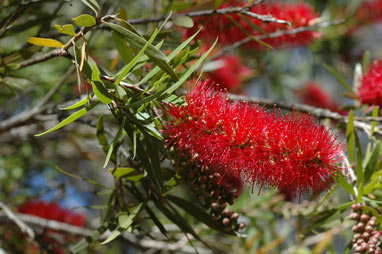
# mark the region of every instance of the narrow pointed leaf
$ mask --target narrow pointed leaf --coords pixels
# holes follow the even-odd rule
[[[41,136],[54,131],[63,127],[72,122],[76,120],[84,115],[97,105],[99,103],[95,103],[93,104],[88,106],[74,113],[65,119],[55,126],[48,130],[42,133],[34,135],[37,136]]]
[[[90,102],[89,97],[87,97],[79,101],[72,105],[62,108],[59,109],[61,110],[72,110],[80,107]]]

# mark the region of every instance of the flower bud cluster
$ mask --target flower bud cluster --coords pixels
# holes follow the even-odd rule
[[[245,222],[238,222],[239,214],[227,208],[227,204],[232,205],[235,199],[240,195],[242,188],[242,180],[233,176],[225,176],[223,179],[221,174],[215,171],[210,170],[206,167],[201,167],[201,168],[194,166],[187,172],[186,179],[191,185],[192,191],[201,203],[204,208],[209,211],[212,219],[222,224],[227,232],[238,231],[245,228]],[[223,181],[220,184],[219,181]]]
[[[360,80],[361,84],[358,90],[359,99],[361,104],[371,105],[382,106],[382,61],[374,61],[369,68],[368,72],[364,74]]]
[[[381,242],[382,232],[375,229],[376,221],[376,217],[369,214],[363,212],[361,204],[357,203],[352,205],[352,212],[349,216],[350,219],[357,222],[352,229],[354,233],[353,239],[352,241],[355,254],[367,253],[370,254],[382,254],[382,250],[380,246]]]

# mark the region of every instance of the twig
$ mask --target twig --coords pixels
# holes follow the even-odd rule
[[[47,107],[44,106],[49,100],[57,91],[62,85],[65,81],[72,73],[75,67],[71,66],[57,83],[48,92],[41,100],[38,104],[31,109],[26,110],[16,115],[4,120],[0,122],[0,133],[1,133],[10,129],[11,128],[22,125],[28,121],[33,117],[43,111],[46,110]]]
[[[337,121],[341,123],[348,123],[348,117],[339,114],[326,109],[318,108],[311,106],[303,104],[292,104],[284,102],[280,102],[269,99],[250,97],[237,95],[229,94],[229,98],[233,100],[249,101],[250,102],[257,103],[266,107],[272,108],[276,106],[279,108],[291,111],[291,110],[295,110],[304,113],[308,113],[317,118],[320,119],[326,118]],[[371,124],[364,122],[361,120],[354,120],[354,125],[357,129],[366,130],[364,129],[371,130]],[[376,127],[373,135],[378,137],[382,137],[382,130]]]
[[[214,15],[219,15],[236,14],[240,13],[241,14],[246,15],[264,22],[271,22],[283,24],[288,25],[292,25],[289,21],[277,19],[270,15],[262,15],[251,12],[250,9],[252,5],[248,6],[240,7],[229,7],[221,9],[206,10],[198,11],[194,11],[180,14],[176,14],[171,17],[172,20],[182,16],[194,17],[198,17]],[[169,15],[165,16],[156,17],[152,18],[136,19],[127,20],[131,24],[143,24],[160,22],[165,20]]]
[[[285,35],[292,35],[297,34],[303,32],[314,30],[318,28],[325,28],[331,26],[340,24],[344,22],[344,20],[337,20],[335,21],[326,22],[321,22],[317,24],[313,25],[304,26],[296,28],[286,30],[282,30],[267,34],[260,35],[254,36],[256,39],[261,40],[269,38],[276,38]],[[253,37],[247,37],[243,39],[224,48],[217,54],[210,58],[209,61],[213,60],[222,56],[248,43],[252,41],[253,41]]]
[[[34,231],[28,226],[13,212],[12,212],[10,208],[0,201],[0,208],[2,209],[5,216],[12,221],[20,228],[22,232],[26,233],[30,239],[34,239]]]
[[[80,236],[87,237],[92,236],[93,230],[64,223],[52,220],[49,220],[35,216],[26,214],[15,213],[17,217],[25,223],[35,227],[46,229],[50,229],[70,234]],[[135,246],[145,249],[149,249],[162,250],[166,249],[180,253],[195,254],[195,249],[190,246],[179,246],[176,244],[163,242],[161,241],[144,238],[139,238],[132,233],[125,232],[121,235],[124,240],[126,240]],[[210,254],[214,253],[210,250],[198,247],[199,253],[204,254]],[[8,216],[3,212],[0,211],[0,220],[9,220]],[[100,241],[106,239],[110,236],[110,232],[104,234],[100,237]]]
[[[98,25],[105,21],[115,18],[115,16],[113,15],[107,15],[102,18],[98,20],[96,24],[92,27],[84,27],[76,34],[61,48],[52,51],[46,54],[36,58],[27,60],[20,63],[19,64],[19,69],[35,64],[48,60],[55,57],[62,56],[72,59],[71,55],[69,54],[68,49],[72,47],[75,43],[77,41],[81,38],[88,32]]]
[[[132,89],[138,91],[145,91],[139,87],[139,86],[131,84],[121,81],[119,84],[120,86]],[[115,81],[116,80],[112,77],[100,74],[100,78],[104,80],[106,80],[114,83]]]

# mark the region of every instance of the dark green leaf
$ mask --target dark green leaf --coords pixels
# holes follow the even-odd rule
[[[107,165],[110,159],[113,152],[119,145],[119,139],[121,138],[124,126],[125,121],[125,117],[124,119],[123,117],[121,125],[114,139],[109,147],[109,148],[104,164],[103,168],[105,168]]]
[[[147,43],[147,41],[143,38],[132,32],[118,25],[111,23],[106,23],[111,29],[120,34],[120,36],[126,39],[130,44],[131,45],[136,48],[139,49],[143,48]],[[147,48],[147,50],[146,54],[150,57],[161,60],[166,61],[168,61],[167,57],[159,50],[154,47],[154,46],[150,44]]]
[[[120,56],[125,64],[127,64],[132,61],[132,60],[134,57],[134,55],[131,49],[119,34],[113,31],[112,32],[112,38],[117,50],[118,50]]]
[[[210,215],[203,211],[203,208],[200,207],[184,199],[171,195],[166,195],[166,198],[181,208],[186,212],[191,215],[197,220],[202,222],[211,228],[226,234],[230,234],[234,235],[234,233],[225,231],[223,226],[222,226],[212,219]]]
[[[95,12],[96,15],[98,15],[98,12],[100,8],[98,2],[97,4],[96,0],[81,0],[82,2]]]

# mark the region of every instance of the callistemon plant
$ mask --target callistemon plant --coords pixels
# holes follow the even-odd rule
[[[266,111],[257,105],[241,102],[231,102],[225,92],[216,92],[208,81],[200,81],[192,91],[185,96],[185,105],[167,105],[166,109],[169,119],[164,131],[168,137],[167,143],[173,144],[190,160],[201,167],[207,167],[221,174],[222,180],[227,173],[232,176],[237,176],[252,184],[273,186],[292,196],[312,190],[316,194],[329,187],[335,176],[341,171],[337,165],[342,150],[342,146],[325,127],[317,124],[307,115],[296,117],[286,115],[282,116]]]
[[[255,35],[268,34],[283,30],[307,26],[313,22],[320,15],[315,13],[312,7],[305,3],[294,3],[267,2],[250,7],[251,12],[262,15],[270,15],[277,19],[290,21],[291,26],[274,22],[270,23],[265,23],[255,18],[247,17],[244,20],[239,14],[232,14],[200,17],[194,18],[195,25],[184,33],[186,38],[191,37],[202,25],[203,29],[199,33],[197,38],[203,41],[214,41],[218,36],[220,44],[231,44],[248,37],[248,34]],[[269,38],[262,40],[273,47],[293,45],[304,45],[309,43],[321,34],[313,31],[305,31],[297,34],[287,34],[277,37],[277,39]],[[221,9],[232,7],[234,8],[241,7],[245,7],[246,1],[231,1],[220,6]],[[258,48],[262,46],[260,43],[253,41],[247,45]]]
[[[374,61],[371,65],[367,73],[362,76],[361,80],[361,84],[358,90],[359,99],[361,104],[371,105],[382,106],[382,61]]]

